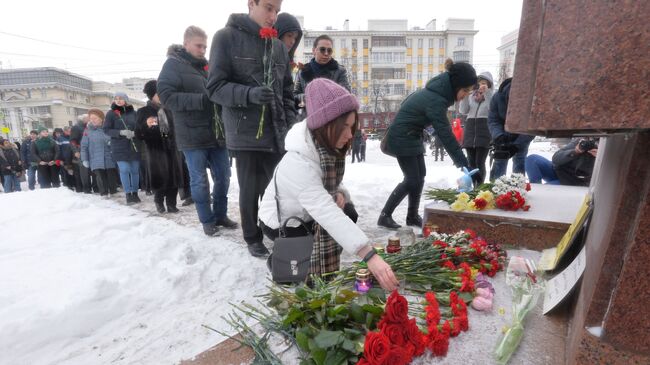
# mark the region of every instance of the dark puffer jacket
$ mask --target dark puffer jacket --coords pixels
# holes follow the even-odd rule
[[[415,156],[424,154],[424,147],[422,141],[422,131],[428,126],[432,125],[446,150],[453,160],[455,165],[459,167],[468,166],[468,162],[461,148],[453,134],[447,116],[447,109],[454,104],[455,98],[448,73],[445,72],[428,81],[425,88],[412,93],[402,104],[393,122],[390,126],[385,137],[387,149],[397,156]]]
[[[173,45],[168,48],[167,59],[159,75],[157,83],[157,91],[161,101],[165,108],[171,111],[175,122],[175,139],[178,150],[185,150],[220,147],[215,134],[215,105],[209,100],[206,88],[208,73],[206,69],[207,59],[198,59],[189,54],[181,45]]]
[[[106,113],[103,129],[105,134],[111,138],[111,146],[112,156],[114,161],[134,161],[140,159],[140,149],[137,147],[139,142],[134,139],[129,139],[124,136],[120,135],[120,131],[125,130],[129,130],[134,131],[136,126],[136,114],[132,105],[127,105],[124,107],[120,107],[113,103],[110,110]]]
[[[313,58],[310,62],[304,66],[303,70],[298,75],[294,92],[295,100],[304,101],[304,95],[307,85],[316,78],[326,78],[335,82],[350,92],[351,88],[346,69],[335,60],[333,59],[325,65],[318,65]]]
[[[213,38],[210,57],[208,89],[211,100],[223,107],[222,118],[225,126],[227,146],[229,150],[276,152],[284,152],[284,139],[288,130],[295,121],[296,115],[293,97],[293,82],[289,65],[289,57],[283,43],[277,39],[271,39],[273,83],[271,87],[276,95],[274,101],[266,105],[264,118],[263,133],[261,137],[257,137],[263,106],[249,103],[248,94],[251,89],[263,85],[264,75],[263,59],[266,41],[259,36],[260,26],[245,14],[231,14],[226,27],[218,31]]]
[[[576,153],[575,148],[582,139],[576,138],[555,153],[552,158],[553,166],[561,185],[584,186],[589,186],[590,182],[592,176],[596,158],[587,152],[580,154]]]
[[[489,108],[488,121],[489,130],[493,141],[498,145],[511,144],[517,146],[520,150],[526,148],[534,138],[534,136],[521,134],[510,133],[505,130],[505,126],[509,97],[510,89],[512,78],[504,80],[500,86],[498,91],[492,97]]]
[[[274,26],[274,27],[278,32],[278,39],[281,39],[283,35],[289,32],[297,32],[298,36],[296,37],[295,42],[292,48],[288,51],[290,62],[293,62],[295,52],[300,43],[302,39],[303,33],[299,22],[296,17],[288,13],[280,13]]]
[[[11,144],[7,147],[3,146],[5,145],[0,145],[0,173],[3,175],[14,175],[23,171],[23,168],[20,155],[15,145]]]

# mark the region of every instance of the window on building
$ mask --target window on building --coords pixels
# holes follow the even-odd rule
[[[429,38],[428,41],[428,48],[434,48],[434,38]]]
[[[406,75],[406,80],[411,80],[412,78],[412,74],[411,72],[407,72]]]
[[[418,40],[418,48],[421,48],[419,49],[423,48],[423,40],[424,39],[420,38]]]
[[[463,37],[459,37],[457,40],[457,46],[464,46],[465,44],[465,38]]]
[[[362,96],[368,96],[368,88],[364,87],[362,90]]]
[[[368,56],[364,56],[363,58],[363,62],[364,64],[368,64],[368,60],[369,60]]]
[[[408,39],[407,38],[406,43],[407,48],[412,48],[412,39]]]
[[[41,98],[47,98],[47,93],[46,89],[41,89]]]
[[[453,58],[454,62],[469,62],[470,60],[470,52],[468,51],[454,51],[453,54]]]
[[[352,50],[356,51],[358,47],[358,43],[357,39],[352,39],[351,44]]]
[[[423,56],[418,56],[417,59],[417,63],[419,64],[423,64]]]
[[[395,36],[372,36],[372,47],[405,47],[405,37]]]
[[[405,86],[404,84],[395,84],[393,88],[393,93],[396,95],[403,95],[406,93]]]
[[[70,107],[66,107],[66,112],[68,115],[72,115],[72,111]]]
[[[32,90],[27,90],[27,99],[31,99],[32,98],[31,91]]]
[[[422,72],[418,72],[417,75],[417,80],[421,80],[423,79]]]
[[[439,39],[439,48],[445,48],[445,39]]]
[[[368,48],[369,41],[367,40],[369,39],[363,39],[363,48],[366,49]]]
[[[341,39],[340,42],[341,48],[343,49],[347,48],[347,39]]]
[[[39,106],[38,109],[38,115],[51,114],[51,107],[49,106]]]
[[[369,80],[368,76],[368,72],[364,72],[363,75],[363,80],[365,81]]]

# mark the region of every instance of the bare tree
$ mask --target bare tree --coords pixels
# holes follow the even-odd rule
[[[385,108],[384,104],[384,100],[386,95],[386,81],[382,80],[373,79],[370,86],[370,93],[371,103],[373,118],[373,124],[376,125],[378,124],[379,116]]]

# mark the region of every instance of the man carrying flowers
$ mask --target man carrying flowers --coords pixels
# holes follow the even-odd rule
[[[240,191],[239,200],[243,235],[251,255],[258,257],[267,255],[268,251],[262,243],[263,235],[257,225],[258,217],[258,202],[284,152],[284,139],[289,128],[295,120],[295,113],[293,97],[293,82],[289,65],[289,57],[284,47],[272,31],[283,0],[248,0],[249,14],[231,14],[226,27],[218,31],[213,38],[211,49],[207,89],[210,99],[223,107],[222,116],[225,127],[227,147],[236,159],[236,166]]]

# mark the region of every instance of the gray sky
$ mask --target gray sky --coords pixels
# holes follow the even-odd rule
[[[185,0],[147,2],[134,0],[129,1],[32,0],[3,0],[0,27],[0,61],[3,69],[12,68],[55,66],[98,80],[117,82],[126,77],[156,77],[164,61],[167,47],[173,43],[181,43],[184,29],[191,24],[204,28],[210,39],[216,31],[224,26],[230,13],[247,11],[246,0],[189,1]],[[479,30],[474,42],[474,60],[477,71],[490,70],[495,77],[499,58],[497,50],[501,37],[519,26],[521,14],[522,0],[424,0],[327,0],[283,0],[282,11],[304,16],[306,29],[319,30],[329,25],[340,30],[345,19],[350,19],[350,29],[366,29],[368,19],[408,19],[409,27],[417,26],[424,27],[432,19],[436,18],[439,31],[447,18],[475,18],[475,29]],[[42,42],[18,37],[16,35],[46,41]]]

